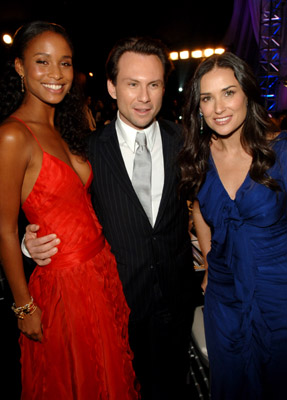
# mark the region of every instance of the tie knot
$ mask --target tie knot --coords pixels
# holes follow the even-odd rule
[[[143,147],[141,146],[146,146],[147,144],[146,136],[144,131],[138,131],[137,134],[136,138],[136,142],[139,146]]]

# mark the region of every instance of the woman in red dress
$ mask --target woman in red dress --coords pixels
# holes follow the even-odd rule
[[[90,399],[129,400],[138,398],[127,331],[129,310],[125,300],[115,261],[90,203],[89,187],[92,179],[91,167],[85,155],[84,138],[80,133],[86,131],[82,104],[73,79],[73,52],[71,43],[64,29],[60,25],[37,21],[21,27],[14,37],[12,62],[2,83],[0,107],[0,188],[0,251],[2,263],[14,298],[13,310],[18,318],[18,325],[21,332],[22,400],[54,399],[61,400],[86,400]],[[24,273],[17,231],[18,212],[21,205],[29,222],[41,225],[40,236],[52,231],[62,238],[56,255],[48,266],[35,268],[27,285]]]

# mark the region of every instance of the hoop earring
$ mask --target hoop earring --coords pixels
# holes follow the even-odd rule
[[[200,135],[204,134],[203,133],[203,115],[201,111],[199,112],[200,118]]]
[[[21,80],[21,92],[24,93],[25,92],[24,79],[24,75],[22,75],[20,76]]]

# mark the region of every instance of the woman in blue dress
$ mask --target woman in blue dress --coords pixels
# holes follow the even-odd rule
[[[199,65],[188,87],[188,95],[184,115],[185,144],[179,158],[182,173],[181,190],[188,193],[193,203],[193,215],[197,236],[208,268],[202,286],[205,293],[204,319],[207,346],[210,365],[211,393],[212,400],[243,400],[270,399],[278,400],[287,398],[287,170],[287,132],[276,133],[272,130],[269,117],[261,102],[260,89],[252,71],[245,62],[229,52],[206,59]]]

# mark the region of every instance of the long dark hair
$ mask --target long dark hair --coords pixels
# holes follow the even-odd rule
[[[215,133],[204,123],[202,135],[200,132],[200,116],[199,112],[200,96],[200,86],[201,78],[215,67],[232,69],[234,74],[247,98],[248,102],[246,119],[243,126],[241,136],[241,143],[246,152],[252,156],[252,162],[249,173],[251,178],[255,181],[268,187],[273,190],[280,190],[278,183],[267,174],[267,170],[275,163],[275,154],[270,145],[270,141],[267,136],[271,129],[271,121],[265,108],[262,103],[260,88],[253,72],[247,63],[232,53],[228,52],[219,55],[213,55],[202,62],[197,68],[186,89],[186,99],[183,111],[183,124],[184,144],[178,158],[181,174],[180,190],[186,194],[193,201],[205,179],[207,173],[211,139]]]
[[[4,73],[0,80],[0,122],[2,122],[19,108],[24,98],[24,94],[21,90],[21,80],[15,69],[15,58],[23,60],[25,51],[31,40],[43,33],[48,31],[56,33],[62,36],[67,42],[73,52],[73,45],[65,29],[61,25],[43,21],[36,21],[26,24],[19,28],[15,33]],[[82,89],[75,78],[69,93],[60,104],[56,105],[55,110],[55,124],[61,135],[68,145],[72,153],[84,156],[86,153],[84,137],[87,135],[88,127],[83,108],[83,96]]]

